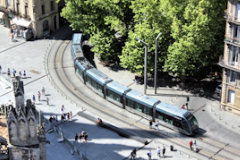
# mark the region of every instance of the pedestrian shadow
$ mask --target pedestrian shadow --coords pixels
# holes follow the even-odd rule
[[[45,94],[45,96],[51,96],[51,94]]]
[[[42,105],[42,103],[35,103],[35,105]]]
[[[52,107],[56,105],[52,104],[51,105],[47,105]]]

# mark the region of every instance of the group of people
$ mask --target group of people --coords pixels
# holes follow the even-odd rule
[[[156,130],[159,130],[159,122],[157,120],[154,125]],[[149,128],[152,129],[153,129],[152,124],[153,126],[153,121],[151,119],[149,122]]]
[[[197,143],[195,139],[193,143],[192,139],[189,143],[190,149],[191,150],[197,152],[198,152]]]
[[[19,71],[18,76],[20,77],[24,76],[22,77],[26,77],[26,72],[24,69],[23,73],[23,75],[21,71]],[[13,77],[15,77],[17,73],[17,72],[13,67],[12,72]],[[8,76],[11,76],[11,71],[9,67],[8,69],[8,73],[7,71]]]
[[[41,95],[43,95],[45,96],[45,89],[46,88],[42,87],[42,94],[41,93],[39,90],[37,94],[38,98],[38,101],[41,101]],[[33,93],[32,99],[34,104],[36,102],[36,98],[34,94]],[[47,105],[49,105],[49,99],[47,96],[46,99]]]
[[[165,158],[166,148],[164,144],[161,150],[161,148],[160,145],[157,149],[157,154],[160,159],[162,157]],[[137,150],[138,149],[134,148],[131,153],[130,156],[131,159],[134,160],[135,160],[137,154]],[[147,154],[148,160],[151,160],[152,158],[152,153],[150,149],[148,153],[147,151]]]
[[[83,138],[86,143],[87,141],[88,135],[86,131],[82,131],[82,132],[78,134],[76,132],[75,138],[75,142],[79,142],[77,141],[80,140],[80,143]]]
[[[72,112],[71,111],[66,113],[65,112],[65,108],[63,104],[61,107],[62,116],[61,114],[61,121],[69,120],[72,119]]]

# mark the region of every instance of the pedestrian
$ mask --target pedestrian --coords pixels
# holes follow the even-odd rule
[[[68,111],[67,115],[68,121],[70,119],[70,115]]]
[[[46,100],[48,106],[49,104],[49,98],[47,96]]]
[[[152,120],[150,120],[149,123],[149,128],[152,129]]]
[[[102,126],[102,120],[99,118],[98,117],[97,124],[98,126]]]
[[[193,149],[196,153],[197,151],[197,143],[195,139],[193,145]]]
[[[70,113],[70,119],[72,119],[72,111],[70,111],[69,115]]]
[[[185,105],[184,103],[181,107],[181,109],[184,109],[184,105]]]
[[[158,126],[159,128],[159,122],[157,120],[155,123],[155,127],[157,131],[159,130]]]
[[[78,138],[80,141],[81,142],[82,137],[83,139],[83,134],[81,132],[78,136]]]
[[[87,132],[84,131],[83,134],[82,134],[85,141],[87,144],[87,140],[88,136]]]
[[[185,105],[187,109],[188,111],[188,103],[187,101]]]
[[[76,132],[75,138],[75,142],[79,141],[78,140],[78,134]]]
[[[164,159],[165,158],[165,154],[166,150],[165,146],[163,144],[162,154]]]
[[[11,75],[10,68],[8,68],[8,76],[10,76]]]
[[[34,94],[32,98],[33,100],[34,105],[36,100],[35,97],[35,96]]]
[[[161,156],[161,148],[159,146],[157,149],[157,154],[160,159]]]
[[[19,75],[21,78],[22,74],[22,73],[23,72],[19,71]]]
[[[42,95],[46,96],[45,95],[45,89],[46,88],[42,87]]]
[[[38,100],[39,102],[41,98],[41,94],[39,90],[38,92]]]
[[[23,76],[26,77],[26,71],[24,70]]]
[[[148,160],[151,160],[151,156],[152,156],[151,150],[149,150],[148,154],[147,152]]]
[[[0,75],[1,73],[2,68],[0,64]]]
[[[135,147],[131,153],[131,159],[135,160],[136,156],[136,149]]]
[[[64,114],[64,105],[62,105],[61,108],[62,113]]]
[[[16,73],[15,69],[12,70],[13,76],[14,77],[15,77],[15,73]]]
[[[189,143],[190,149],[191,150],[193,150],[193,144],[192,139]]]

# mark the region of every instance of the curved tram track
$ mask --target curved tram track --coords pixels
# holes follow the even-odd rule
[[[148,139],[155,139],[157,144],[157,139],[166,139],[172,144],[180,148],[189,154],[193,157],[197,157],[199,159],[206,159],[229,160],[235,160],[240,159],[240,154],[238,150],[232,147],[228,144],[223,143],[212,139],[207,137],[200,137],[195,138],[197,141],[197,145],[199,149],[199,153],[189,152],[188,142],[193,138],[178,134],[168,133],[168,129],[162,132],[150,131],[146,125],[137,122],[133,120],[128,118],[120,113],[115,112],[109,108],[103,107],[105,105],[101,102],[96,101],[92,97],[88,97],[82,90],[84,84],[78,78],[77,86],[75,81],[70,77],[69,71],[74,70],[73,63],[68,57],[67,59],[67,54],[71,54],[67,49],[70,44],[70,40],[65,40],[61,42],[56,42],[51,49],[49,54],[47,55],[46,64],[47,70],[49,77],[55,86],[63,93],[67,96],[73,101],[77,103],[83,103],[87,106],[89,112],[97,113],[99,115],[104,115],[109,120],[113,119],[118,120],[118,125],[134,129],[140,130],[142,131],[133,134],[140,137],[144,137]]]

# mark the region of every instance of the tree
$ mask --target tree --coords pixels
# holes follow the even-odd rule
[[[169,15],[172,19],[172,23],[171,27],[172,32],[172,36],[174,39],[174,43],[170,45],[168,49],[169,53],[165,62],[164,68],[166,72],[171,72],[172,75],[179,76],[193,76],[197,74],[203,68],[211,64],[215,61],[218,60],[218,56],[222,53],[223,47],[224,23],[223,12],[226,6],[224,0],[219,1],[217,0],[210,1],[206,0],[188,0],[187,3],[183,1],[177,1],[181,3],[177,3],[176,1],[167,1],[171,4],[165,9],[169,10]],[[184,14],[179,18],[180,13]],[[178,8],[182,5],[181,9]]]

